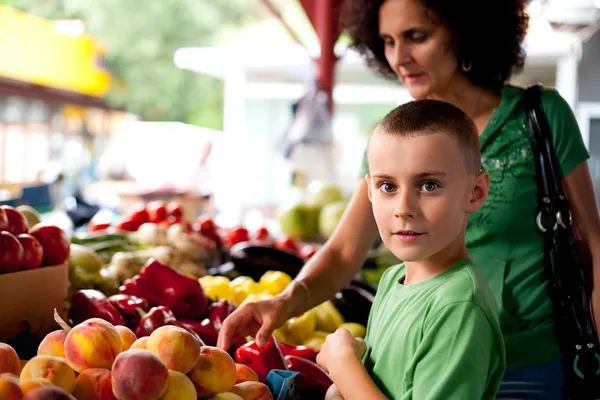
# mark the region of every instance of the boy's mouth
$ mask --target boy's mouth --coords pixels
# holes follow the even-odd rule
[[[417,239],[423,235],[424,233],[407,230],[402,230],[404,231],[398,231],[393,233],[393,236],[404,242],[411,242]]]

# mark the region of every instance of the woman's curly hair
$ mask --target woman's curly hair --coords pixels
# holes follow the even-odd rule
[[[426,8],[432,11],[453,35],[452,41],[459,63],[465,62],[471,65],[471,69],[466,73],[471,82],[478,86],[499,90],[512,74],[520,72],[524,65],[526,55],[522,45],[526,35],[529,21],[525,0],[419,0]],[[365,57],[368,65],[387,78],[397,78],[385,57],[383,40],[379,37],[379,9],[385,0],[347,0],[342,19],[345,30],[352,40],[352,47]]]

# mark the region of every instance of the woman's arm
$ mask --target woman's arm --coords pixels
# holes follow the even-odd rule
[[[593,282],[594,288],[591,301],[592,311],[599,334],[600,334],[600,218],[592,181],[589,169],[587,162],[583,162],[563,179],[563,183],[570,207],[573,220],[573,224],[576,236],[581,241],[585,251],[589,252],[591,257],[593,272]]]
[[[372,212],[371,204],[368,198],[366,181],[361,178],[346,211],[332,236],[320,251],[316,253],[304,267],[296,279],[302,281],[307,285],[310,296],[309,302],[306,291],[294,284],[290,285],[284,294],[291,306],[291,314],[298,315],[326,300],[349,283],[362,266],[369,249],[377,238],[377,228]]]

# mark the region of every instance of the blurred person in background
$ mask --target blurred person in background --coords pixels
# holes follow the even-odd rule
[[[537,201],[536,173],[522,97],[524,89],[506,84],[511,76],[522,69],[526,56],[522,46],[529,20],[525,0],[378,0],[347,0],[346,28],[355,49],[365,57],[369,66],[384,76],[401,82],[415,99],[436,99],[446,101],[460,108],[473,119],[479,131],[483,166],[490,174],[491,186],[486,205],[470,217],[466,232],[466,243],[471,259],[482,268],[484,277],[495,297],[506,347],[507,366],[497,399],[563,399],[563,382],[559,348],[555,334],[551,299],[548,290],[548,279],[544,272],[544,242],[536,227]],[[273,331],[287,320],[323,302],[349,283],[362,266],[368,250],[378,235],[364,180],[369,168],[364,160],[360,178],[352,199],[334,234],[323,247],[307,264],[284,293],[272,299],[243,305],[224,322],[218,345],[226,349],[235,341],[248,335],[255,336],[259,345],[265,343]],[[574,226],[579,237],[592,253],[596,286],[600,285],[600,220],[587,162],[589,156],[572,110],[557,91],[544,87],[541,100],[552,131],[552,139],[564,178],[563,183],[570,202]],[[592,300],[596,320],[600,320],[600,289],[595,289]]]

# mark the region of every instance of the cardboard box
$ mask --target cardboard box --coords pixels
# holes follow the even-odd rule
[[[0,341],[5,341],[17,335],[19,326],[23,320],[28,322],[32,333],[42,336],[57,328],[54,319],[54,309],[56,309],[61,317],[66,320],[67,310],[66,300],[68,296],[69,283],[68,274],[68,265],[65,263],[61,265],[44,267],[36,269],[0,275]]]

